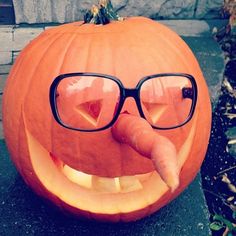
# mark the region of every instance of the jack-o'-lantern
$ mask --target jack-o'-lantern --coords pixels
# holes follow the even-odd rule
[[[204,158],[209,138],[211,118],[210,102],[207,87],[198,63],[190,49],[177,34],[159,23],[143,17],[133,17],[118,21],[112,21],[104,25],[79,22],[71,23],[48,29],[30,43],[21,53],[11,71],[4,91],[3,106],[3,119],[5,138],[12,159],[25,181],[35,192],[74,214],[92,219],[112,221],[131,221],[149,215],[168,203],[183,191],[196,175]]]

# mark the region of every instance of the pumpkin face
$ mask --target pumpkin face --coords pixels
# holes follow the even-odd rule
[[[17,168],[27,183],[40,195],[51,200],[57,205],[78,215],[101,220],[114,221],[129,221],[139,219],[156,211],[176,197],[190,183],[197,173],[204,158],[210,134],[211,112],[208,91],[200,68],[192,52],[179,36],[163,25],[148,19],[140,17],[133,17],[120,22],[113,22],[105,26],[86,24],[79,22],[64,25],[47,30],[34,40],[22,51],[10,73],[4,93],[3,104],[3,122],[6,141],[11,157]],[[170,130],[154,130],[168,139],[176,146],[177,160],[180,171],[180,184],[176,191],[171,192],[154,168],[152,161],[136,151],[127,144],[123,144],[114,139],[110,128],[102,131],[89,133],[75,131],[62,127],[53,118],[49,102],[49,89],[55,77],[59,75],[74,72],[93,72],[113,75],[120,79],[125,87],[131,88],[136,86],[140,79],[148,75],[160,73],[189,73],[195,78],[198,88],[198,99],[193,118],[185,125],[179,128]],[[135,102],[131,99],[127,99],[121,111],[139,116]]]

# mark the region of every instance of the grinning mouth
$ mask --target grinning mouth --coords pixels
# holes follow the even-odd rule
[[[112,215],[116,214],[133,212],[142,209],[146,208],[159,200],[170,189],[160,177],[156,171],[144,174],[131,176],[124,176],[113,178],[106,178],[87,174],[74,169],[60,160],[60,158],[54,156],[47,151],[30,132],[27,128],[24,121],[30,159],[34,172],[41,183],[47,191],[55,196],[65,203],[77,209],[83,210],[87,212]],[[187,138],[178,153],[178,164],[181,170],[181,168],[187,159],[189,155],[194,137],[197,119],[193,119],[192,127]]]
[[[112,214],[131,212],[144,208],[157,201],[168,189],[167,185],[164,183],[156,172],[150,173],[147,177],[146,175],[143,182],[140,177],[139,182],[142,186],[136,184],[132,186],[126,187],[122,190],[121,183],[123,177],[115,178],[108,178],[104,181],[100,181],[102,177],[96,176],[90,176],[84,173],[78,171],[61,162],[58,158],[52,157],[48,151],[31,135],[29,131],[26,131],[30,158],[33,169],[37,177],[45,188],[51,193],[67,204],[78,209],[95,213]],[[116,187],[110,187],[109,184],[112,181]],[[132,177],[128,178],[127,183],[132,179]],[[97,187],[92,187],[97,182]]]

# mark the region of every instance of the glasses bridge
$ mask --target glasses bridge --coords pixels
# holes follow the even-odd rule
[[[123,90],[124,94],[124,97],[128,98],[126,97],[131,97],[136,98],[138,94],[138,89],[136,88],[124,88],[124,92]]]

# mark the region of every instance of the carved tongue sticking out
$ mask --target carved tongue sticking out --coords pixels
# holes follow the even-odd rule
[[[128,114],[121,114],[118,120],[112,129],[113,136],[118,142],[125,143],[129,145],[138,152],[142,155],[152,160],[156,170],[164,181],[171,189],[173,192],[179,185],[179,170],[177,162],[177,156],[175,147],[171,141],[165,137],[160,135],[155,132],[145,119],[135,116]]]

